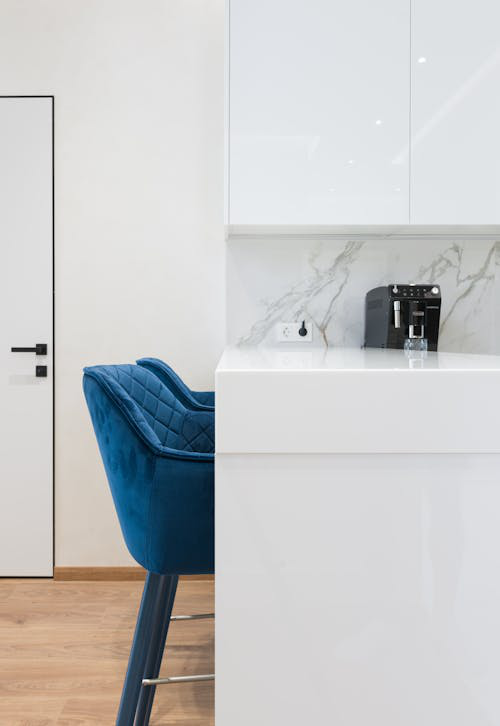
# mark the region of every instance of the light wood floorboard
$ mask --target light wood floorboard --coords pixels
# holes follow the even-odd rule
[[[142,582],[101,582],[38,580],[0,580],[0,726],[40,726],[113,725],[121,691],[142,588]],[[213,726],[213,683],[166,685],[157,688],[150,726]],[[213,620],[203,620],[171,624],[161,674],[182,675],[213,672]],[[213,611],[214,583],[209,581],[184,581],[179,584],[174,613],[187,614]]]

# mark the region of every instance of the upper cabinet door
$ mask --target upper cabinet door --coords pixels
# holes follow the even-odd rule
[[[417,224],[500,224],[500,0],[412,0],[412,54],[411,175],[411,222]]]
[[[228,220],[231,225],[409,224],[409,156],[410,0],[230,0],[230,18]]]

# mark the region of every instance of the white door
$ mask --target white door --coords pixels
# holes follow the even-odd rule
[[[417,224],[442,224],[467,225],[500,223],[500,3],[496,0],[412,0],[412,91],[411,222]]]
[[[53,242],[53,99],[49,97],[0,97],[0,248],[1,252],[0,321],[0,576],[51,576],[53,571]],[[11,352],[11,347],[34,348],[39,343],[47,346],[45,356],[33,352]]]
[[[231,225],[350,224],[409,224],[410,2],[401,0],[230,0],[229,41],[229,129],[228,220]]]

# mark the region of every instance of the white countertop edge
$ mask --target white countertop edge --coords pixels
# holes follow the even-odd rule
[[[402,350],[350,348],[334,348],[326,350],[321,348],[295,349],[272,347],[261,347],[227,346],[224,351],[216,369],[216,375],[231,373],[251,374],[256,373],[307,373],[322,374],[336,372],[423,372],[500,372],[500,355],[452,353],[446,352],[428,352],[424,356],[414,355],[410,357]]]

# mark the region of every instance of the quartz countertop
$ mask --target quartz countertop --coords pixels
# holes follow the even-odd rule
[[[443,352],[432,352],[407,354],[404,350],[381,349],[336,348],[328,349],[312,348],[308,350],[298,349],[289,350],[285,348],[230,346],[225,349],[218,366],[218,371],[309,371],[313,372],[346,370],[353,371],[445,370],[450,371],[500,371],[500,355],[479,355]]]
[[[414,354],[410,358],[404,351],[371,349],[289,350],[254,347],[229,347],[224,351],[216,372],[216,453],[500,453],[500,356],[441,353]]]

